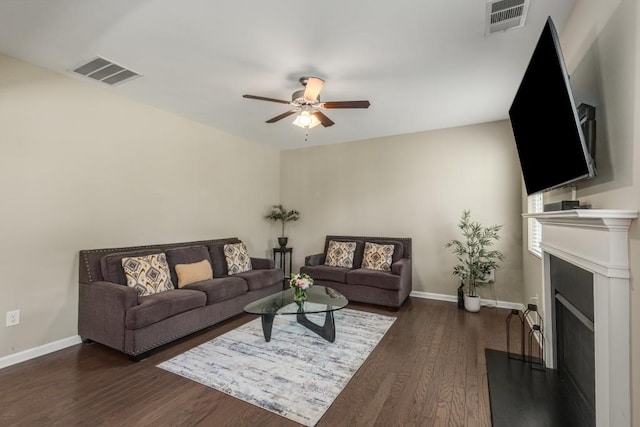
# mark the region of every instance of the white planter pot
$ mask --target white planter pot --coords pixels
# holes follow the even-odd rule
[[[464,297],[464,305],[466,310],[470,312],[479,312],[480,310],[480,297],[478,296],[469,296],[465,294]]]

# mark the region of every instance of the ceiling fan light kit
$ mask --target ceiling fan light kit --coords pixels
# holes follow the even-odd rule
[[[316,116],[312,114],[306,109],[299,113],[295,119],[292,123],[297,126],[303,128],[310,129],[315,127],[321,124],[320,120]]]
[[[320,102],[320,92],[325,84],[324,80],[317,77],[302,77],[298,80],[305,88],[292,93],[291,102],[278,99],[247,94],[243,95],[244,98],[260,100],[292,105],[295,108],[272,118],[266,121],[266,123],[274,123],[293,114],[298,114],[292,123],[296,126],[306,129],[312,128],[321,124],[324,128],[331,126],[335,123],[319,109],[346,108],[367,108],[371,105],[369,101],[342,101]]]

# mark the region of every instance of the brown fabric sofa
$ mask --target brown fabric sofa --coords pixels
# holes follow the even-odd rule
[[[119,248],[80,250],[78,333],[85,342],[94,341],[121,351],[139,360],[152,349],[242,313],[245,305],[258,299],[282,290],[284,275],[282,270],[274,268],[273,260],[265,258],[251,258],[252,270],[229,276],[223,248],[226,243],[240,243],[237,238]],[[128,286],[121,261],[123,257],[147,255],[161,252],[165,253],[175,289],[151,295],[139,296],[135,289]],[[175,265],[192,263],[207,259],[212,263],[213,279],[197,282],[178,289]]]
[[[305,257],[305,266],[301,267],[300,272],[310,275],[314,280],[314,284],[328,286],[341,293],[351,301],[369,303],[398,308],[402,305],[412,290],[412,275],[411,256],[412,242],[410,238],[347,236],[332,236],[326,236],[324,252]],[[379,271],[361,268],[365,242],[394,245],[394,250],[390,272]],[[356,248],[352,268],[335,267],[324,265],[330,240],[339,241],[356,242]]]

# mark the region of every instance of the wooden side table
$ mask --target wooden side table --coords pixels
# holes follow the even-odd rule
[[[276,265],[283,271],[285,275],[283,285],[289,280],[292,273],[292,258],[293,248],[283,247],[273,248],[273,260]],[[287,255],[289,256],[288,274],[287,276],[286,263],[286,259]],[[276,263],[276,254],[279,254],[279,258],[278,263]]]

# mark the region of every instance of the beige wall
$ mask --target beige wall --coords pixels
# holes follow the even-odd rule
[[[407,237],[413,238],[413,288],[417,291],[455,295],[458,280],[450,274],[456,259],[444,246],[447,241],[460,236],[456,226],[463,209],[471,209],[473,218],[486,225],[503,224],[502,239],[497,246],[506,254],[506,261],[496,275],[495,291],[498,300],[520,302],[522,298],[521,178],[515,147],[509,122],[503,121],[493,123],[317,147],[285,151],[281,154],[281,199],[286,207],[301,210],[302,219],[287,228],[291,245],[295,248],[294,270],[304,263],[304,256],[322,251],[325,234],[340,234]],[[483,296],[491,298],[491,293],[484,289]]]
[[[579,183],[577,194],[580,201],[602,209],[640,209],[640,35],[637,29],[640,22],[640,11],[637,0],[585,0],[578,2],[560,37],[567,67],[571,75],[577,102],[587,101],[596,106],[597,131],[596,158],[598,177],[589,182]],[[640,275],[640,228],[635,220],[630,232],[631,298],[631,315],[632,423],[635,427],[640,425],[640,370],[637,363],[640,358],[640,314],[636,308],[640,306],[640,292],[637,279]],[[525,256],[523,264],[525,295],[540,291],[540,259]],[[545,202],[567,199],[571,196],[567,191],[559,190],[545,195]],[[526,227],[523,232],[526,237]]]
[[[78,250],[83,249],[236,236],[245,240],[252,254],[264,256],[272,245],[274,233],[261,217],[270,205],[279,199],[279,153],[262,145],[245,141],[197,123],[117,96],[104,89],[76,81],[0,55],[0,192],[2,199],[0,210],[0,315],[0,357],[76,335]],[[21,325],[9,328],[4,327],[5,311],[21,309]]]

